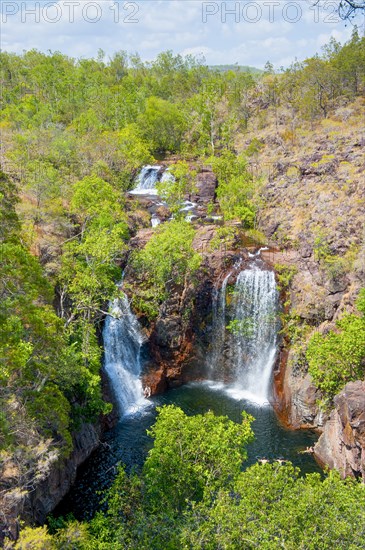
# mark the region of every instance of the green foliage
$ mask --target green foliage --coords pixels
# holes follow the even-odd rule
[[[242,424],[236,424],[224,417],[216,417],[210,412],[192,417],[186,416],[178,407],[168,406],[160,409],[158,418],[151,431],[154,442],[141,473],[127,475],[122,467],[106,497],[107,511],[98,513],[89,524],[79,524],[73,520],[58,528],[53,538],[43,529],[39,535],[52,543],[51,548],[139,549],[150,550],[190,548],[195,550],[225,548],[234,550],[262,548],[266,550],[285,548],[289,550],[303,549],[344,550],[362,548],[365,534],[365,493],[363,484],[354,480],[341,480],[338,473],[332,472],[323,480],[319,474],[302,475],[291,463],[256,464],[242,471],[242,462],[246,457],[246,446],[252,438],[251,417],[244,415]],[[21,539],[34,540],[39,531],[27,529]]]
[[[49,301],[52,297],[51,289],[45,280],[37,260],[20,244],[6,243],[1,245],[0,266],[3,299],[0,311],[1,338],[0,343],[0,377],[2,385],[2,397],[7,400],[12,393],[25,402],[29,412],[45,407],[44,417],[40,412],[34,416],[35,421],[42,433],[59,437],[69,449],[70,439],[68,430],[69,420],[67,413],[69,406],[63,394],[56,386],[62,373],[69,366],[61,364],[60,358],[67,347],[67,339],[61,321],[52,310]],[[53,400],[50,408],[52,414],[48,416],[49,399]]]
[[[138,123],[143,132],[145,139],[150,141],[151,145],[152,151],[163,151],[176,152],[179,148],[182,141],[183,134],[187,126],[186,120],[184,114],[179,106],[157,97],[149,97],[146,103],[146,111],[138,118]]]
[[[15,547],[16,550],[53,550],[57,548],[55,544],[51,535],[47,531],[47,527],[41,527],[35,528],[25,527],[21,532],[19,539],[16,544]]]
[[[285,548],[292,550],[299,548],[320,548],[326,550],[337,548],[355,550],[362,542],[364,534],[364,504],[365,495],[362,487],[358,482],[342,482],[338,474],[331,474],[322,482],[318,474],[312,474],[302,478],[298,478],[298,471],[290,463],[284,466],[266,464],[253,466],[240,474],[235,484],[234,493],[223,489],[211,508],[204,504],[195,508],[192,523],[188,523],[182,534],[183,547],[196,549],[203,548],[211,549],[220,548],[240,549],[245,548],[250,549],[261,548],[266,550]]]
[[[342,276],[351,270],[359,250],[357,246],[353,244],[342,257],[332,253],[328,240],[328,239],[325,233],[317,230],[317,235],[314,240],[314,255],[321,267],[330,279],[334,281]]]
[[[107,409],[101,398],[99,370],[100,366],[100,350],[94,333],[86,334],[84,325],[83,333],[78,335],[57,316],[52,305],[54,295],[52,287],[45,277],[39,262],[21,242],[20,226],[14,209],[16,201],[13,187],[4,176],[1,180],[3,199],[0,210],[6,231],[2,236],[0,256],[1,300],[0,315],[0,380],[1,384],[0,401],[3,413],[0,420],[0,446],[4,451],[2,464],[11,459],[13,451],[17,453],[17,463],[21,473],[19,477],[20,491],[27,491],[33,482],[33,478],[43,479],[51,463],[59,456],[68,455],[72,448],[71,431],[80,419],[89,419]],[[94,348],[94,357],[92,362],[89,348]]]
[[[363,379],[365,372],[364,364],[365,352],[365,289],[360,292],[357,304],[360,315],[346,314],[336,323],[338,329],[325,335],[317,333],[312,336],[309,342],[306,354],[309,366],[309,371],[315,384],[321,391],[327,404],[331,402],[333,398],[344,386],[348,381]]]
[[[217,229],[214,236],[210,242],[210,249],[213,251],[218,249],[222,247],[227,248],[232,247],[237,236],[237,229],[233,227],[226,226],[222,226]]]
[[[252,239],[253,242],[257,245],[263,246],[267,244],[267,238],[265,234],[261,231],[256,229],[249,229],[245,231],[245,236],[249,238],[247,239]]]
[[[221,210],[225,220],[239,219],[245,227],[250,228],[254,226],[256,208],[254,198],[257,184],[248,170],[245,157],[235,155],[229,151],[224,151],[220,157],[211,157],[210,161],[218,180],[217,196]]]
[[[263,147],[264,147],[264,143],[256,138],[254,138],[250,143],[246,149],[245,154],[249,157],[253,156],[260,152]]]
[[[196,170],[191,170],[187,162],[183,161],[178,161],[177,163],[169,167],[169,171],[171,175],[171,179],[165,179],[165,181],[159,181],[156,186],[158,194],[163,200],[165,200],[169,208],[176,218],[179,214],[179,210],[181,209],[183,201],[186,196],[190,196],[196,189],[195,184],[196,174]]]
[[[117,266],[117,261],[125,249],[125,242],[128,236],[128,231],[120,195],[109,183],[96,176],[89,176],[76,183],[71,202],[71,210],[77,217],[79,221],[79,233],[65,244],[60,276],[61,298],[67,296],[71,298],[73,303],[73,309],[67,313],[73,317],[76,313],[89,323],[100,313],[102,304],[113,296],[116,291],[115,282],[120,276],[120,270]],[[61,302],[62,315],[67,315]]]
[[[193,246],[195,231],[190,224],[182,220],[174,220],[159,226],[154,234],[142,250],[135,252],[131,261],[140,283],[137,288],[137,294],[135,299],[135,306],[145,313],[150,316],[157,313],[159,303],[165,298],[168,287],[174,284],[181,284],[199,268],[201,260],[200,255],[194,251]]]
[[[254,419],[245,413],[241,424],[235,424],[226,417],[215,417],[212,412],[190,417],[186,416],[181,409],[173,406],[168,406],[159,409],[159,419],[149,433],[154,439],[154,446],[149,453],[145,463],[143,472],[147,490],[153,506],[179,512],[186,507],[187,502],[200,501],[216,491],[222,484],[229,487],[239,472],[243,461],[246,457],[245,447],[254,436],[249,424]]]
[[[286,291],[288,290],[293,279],[297,272],[296,266],[287,265],[283,264],[275,264],[274,267],[278,283],[279,289],[281,291]]]
[[[15,207],[18,201],[15,185],[11,183],[2,170],[0,168],[0,243],[6,240],[9,241],[19,233],[20,227],[19,221],[15,211]]]

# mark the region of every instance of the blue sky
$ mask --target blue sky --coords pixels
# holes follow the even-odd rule
[[[245,0],[234,2],[225,2],[193,0],[95,0],[21,1],[1,0],[1,12],[2,22],[1,45],[3,50],[20,53],[24,50],[36,48],[42,51],[57,50],[75,57],[93,57],[100,47],[109,55],[118,50],[138,51],[144,60],[151,60],[160,52],[171,48],[174,53],[204,55],[208,64],[244,64],[262,68],[268,59],[277,67],[286,66],[296,59],[301,60],[319,51],[332,35],[342,43],[350,37],[352,30],[351,24],[346,25],[333,12],[336,1],[326,0],[327,10],[312,7],[315,0]],[[363,27],[363,18],[359,18],[358,25]]]

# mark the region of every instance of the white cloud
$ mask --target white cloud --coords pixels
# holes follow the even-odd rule
[[[36,48],[43,51],[58,50],[72,56],[94,56],[101,47],[109,56],[116,50],[138,51],[144,59],[151,60],[162,50],[171,49],[176,53],[204,54],[209,64],[234,63],[247,64],[260,67],[269,59],[277,66],[287,65],[296,58],[302,59],[315,53],[333,36],[342,43],[350,37],[351,27],[346,28],[343,21],[329,23],[325,18],[329,15],[323,11],[318,23],[314,22],[315,12],[309,8],[311,0],[301,1],[302,16],[296,24],[285,21],[283,14],[284,1],[276,9],[271,23],[269,8],[262,3],[262,17],[255,23],[249,23],[242,15],[245,2],[239,2],[240,15],[237,23],[233,16],[222,17],[222,4],[218,3],[219,12],[208,17],[205,24],[202,20],[203,2],[188,0],[130,0],[127,9],[123,9],[124,2],[115,0],[71,0],[54,2],[55,6],[40,14],[40,19],[38,23],[30,13],[18,13],[4,20],[5,12],[14,2],[2,1],[3,18],[1,45],[4,50],[20,52],[25,49]],[[58,14],[62,14],[57,24],[49,21]],[[28,0],[26,6],[34,9],[36,2]],[[50,2],[37,0],[41,8]],[[90,22],[97,15],[101,18],[96,22]],[[74,22],[69,21],[72,13]],[[98,10],[91,4],[97,4]]]
[[[317,41],[316,42],[318,47],[322,47],[323,46],[327,43],[329,42],[330,38],[335,38],[335,40],[342,43],[342,44],[351,38],[352,28],[347,27],[342,30],[334,29],[333,29],[328,33],[322,33],[317,37]]]

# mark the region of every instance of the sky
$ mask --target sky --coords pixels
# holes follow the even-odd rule
[[[353,25],[344,23],[334,12],[336,0],[324,0],[327,10],[313,6],[316,0],[248,0],[223,2],[194,0],[87,0],[27,1],[1,0],[1,50],[18,53],[34,48],[43,51],[59,51],[73,57],[95,57],[99,49],[104,50],[107,57],[119,50],[138,52],[143,60],[149,61],[162,51],[171,50],[175,53],[203,56],[209,65],[230,64],[248,65],[262,68],[269,59],[276,68],[285,67],[296,59],[301,60],[318,52],[331,36],[342,43],[350,38]],[[364,16],[358,16],[357,24],[362,30],[364,23]]]

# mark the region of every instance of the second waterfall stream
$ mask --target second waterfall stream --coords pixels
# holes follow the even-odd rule
[[[270,390],[273,368],[277,352],[278,316],[277,317],[279,299],[274,272],[261,268],[259,260],[255,260],[252,265],[239,272],[234,287],[229,287],[230,297],[228,307],[227,283],[231,274],[224,279],[219,298],[220,308],[213,308],[213,332],[212,336],[214,355],[214,361],[210,362],[210,374],[214,382],[225,382],[227,392],[233,397],[239,399],[246,399],[258,405],[268,404],[270,399]],[[222,330],[226,329],[227,323],[229,328],[222,339]]]
[[[146,406],[148,402],[144,397],[141,380],[141,350],[144,339],[138,321],[132,312],[126,294],[110,304],[110,315],[106,317],[103,333],[105,360],[105,369],[111,383],[119,409],[121,415],[137,412]]]

